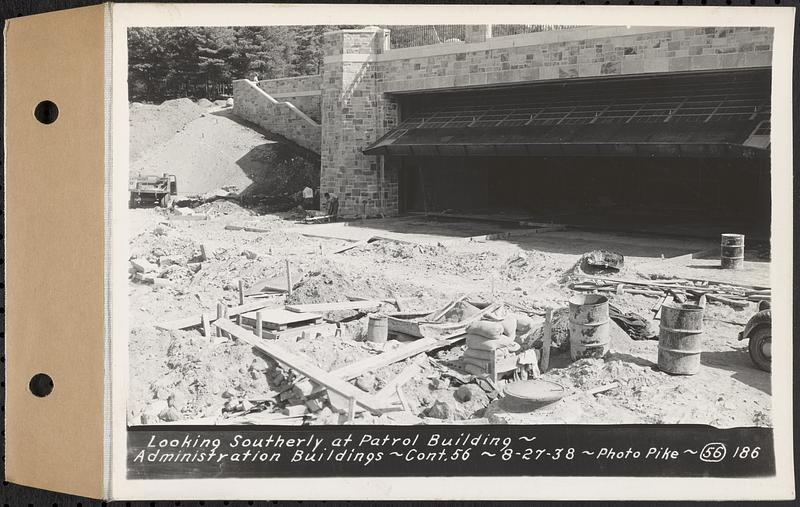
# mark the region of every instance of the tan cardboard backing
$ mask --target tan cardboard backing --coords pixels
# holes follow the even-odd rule
[[[6,297],[6,479],[15,483],[93,497],[103,497],[104,407],[104,246],[104,5],[14,19],[6,27]],[[45,398],[35,397],[28,388],[31,377],[40,371],[53,377],[54,391]],[[34,119],[34,107],[42,100],[52,100],[59,108],[58,120],[48,126]]]

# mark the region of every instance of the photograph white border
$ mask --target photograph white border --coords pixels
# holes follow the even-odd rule
[[[128,392],[128,282],[127,278],[128,240],[128,149],[127,28],[141,26],[242,26],[337,24],[431,24],[436,23],[485,24],[489,23],[680,27],[703,26],[748,26],[773,27],[771,172],[772,178],[771,267],[773,334],[784,345],[793,336],[792,309],[793,216],[792,211],[792,83],[794,8],[620,6],[391,5],[237,4],[113,4],[111,11],[112,43],[112,138],[111,217],[109,221],[112,249],[108,274],[111,279],[111,404],[111,456],[107,490],[114,500],[198,499],[307,499],[428,499],[443,500],[472,499],[605,500],[609,499],[680,500],[794,499],[792,364],[793,351],[790,347],[773,358],[772,406],[777,476],[751,479],[694,478],[562,477],[445,477],[359,478],[349,477],[309,478],[134,480],[126,479],[126,403]]]

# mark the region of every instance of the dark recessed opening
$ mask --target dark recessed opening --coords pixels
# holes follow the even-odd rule
[[[38,103],[34,111],[35,119],[44,124],[52,124],[58,117],[59,112],[58,108],[54,102],[47,100]]]
[[[46,397],[52,392],[54,385],[52,378],[48,375],[43,373],[38,373],[31,378],[29,385],[30,390],[36,397]]]

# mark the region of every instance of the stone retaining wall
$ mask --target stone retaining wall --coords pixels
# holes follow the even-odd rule
[[[319,123],[321,118],[321,88],[322,76],[318,74],[314,75],[258,81],[258,86],[274,98],[283,101],[290,102],[304,113]]]
[[[286,102],[277,100],[248,80],[238,80],[233,82],[234,102],[234,114],[261,127],[284,137],[316,153],[320,153],[321,143],[321,126],[297,108]]]

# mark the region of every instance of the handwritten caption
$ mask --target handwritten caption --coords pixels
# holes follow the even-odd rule
[[[688,459],[708,463],[719,463],[729,460],[756,461],[762,454],[761,446],[745,442],[732,447],[721,442],[703,442],[688,446],[664,446],[630,445],[626,447],[602,446],[554,446],[533,434],[513,436],[499,435],[488,432],[461,432],[456,435],[439,433],[415,434],[396,436],[386,433],[349,433],[342,435],[314,434],[292,436],[270,433],[231,433],[222,438],[190,432],[180,435],[161,436],[154,432],[143,440],[144,445],[130,453],[134,466],[148,463],[199,464],[252,463],[354,463],[366,467],[385,461],[397,461],[405,463],[465,462],[475,460],[484,460],[508,462],[548,461],[643,462],[668,462]]]

